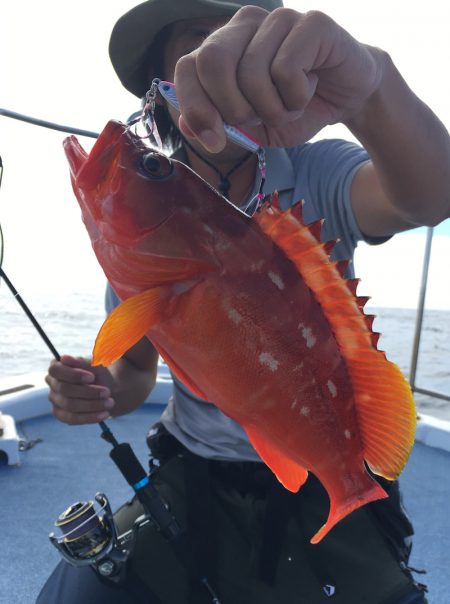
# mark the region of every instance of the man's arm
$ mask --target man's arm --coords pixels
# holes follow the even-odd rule
[[[369,236],[384,236],[420,225],[435,225],[450,215],[450,146],[448,132],[428,107],[418,99],[405,83],[387,53],[359,42],[325,14],[315,11],[304,13],[281,7],[270,13],[258,7],[247,6],[239,10],[227,24],[215,31],[194,51],[180,58],[175,68],[175,82],[181,109],[180,127],[187,136],[195,136],[212,152],[219,152],[225,144],[223,121],[240,125],[265,146],[291,147],[308,141],[326,126],[339,122],[346,124],[368,151],[373,162],[361,168],[353,183],[352,198],[356,218],[362,231]],[[202,136],[208,132],[208,145]]]
[[[389,56],[374,48],[375,53],[382,55],[384,60],[383,77],[377,90],[366,102],[362,110],[344,123],[368,151],[372,161],[361,168],[355,176],[352,187],[352,203],[355,217],[364,235],[376,237],[389,235],[421,225],[433,226],[450,216],[450,137],[444,126],[432,112],[409,88],[393,64]]]

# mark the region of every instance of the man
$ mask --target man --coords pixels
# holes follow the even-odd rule
[[[284,208],[304,197],[307,221],[325,217],[324,239],[340,238],[335,257],[350,258],[359,239],[379,244],[397,232],[423,224],[433,225],[450,216],[450,147],[448,133],[431,111],[412,93],[385,52],[359,43],[327,16],[317,12],[301,13],[283,8],[280,1],[229,2],[218,0],[147,0],[124,15],[113,29],[110,45],[112,63],[125,88],[143,98],[154,76],[175,82],[182,115],[160,102],[156,114],[159,129],[166,143],[172,143],[176,157],[183,160],[212,185],[222,189],[234,204],[244,206],[258,185],[257,159],[226,140],[223,123],[238,124],[267,148],[267,192],[278,189]],[[189,532],[197,565],[207,570],[208,579],[222,604],[320,602],[330,597],[340,604],[409,604],[426,602],[422,588],[416,584],[407,566],[411,528],[400,507],[397,485],[385,486],[391,494],[388,504],[371,504],[345,518],[318,546],[309,545],[308,538],[327,512],[327,498],[312,476],[296,496],[287,494],[265,470],[240,427],[175,381],[174,393],[160,424],[150,434],[149,445],[162,466],[154,475],[161,492]],[[89,423],[131,411],[142,403],[155,382],[157,354],[150,342],[144,338],[111,368],[92,368],[88,361],[65,357],[51,365],[47,379],[55,417],[69,424]],[[126,586],[117,589],[100,582],[91,571],[81,571],[61,563],[40,594],[39,602],[132,602],[197,603],[214,601],[210,592],[191,573],[182,568],[161,536],[148,528],[141,534]],[[344,122],[365,148],[341,141],[307,142],[327,124]],[[142,511],[135,502],[122,508],[115,518],[124,531]],[[112,291],[108,290],[108,310],[119,302]]]

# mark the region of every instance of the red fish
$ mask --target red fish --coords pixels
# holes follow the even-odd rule
[[[301,203],[285,213],[279,209],[276,197],[252,218],[240,211],[183,164],[156,152],[119,122],[110,121],[88,156],[73,136],[65,140],[65,149],[71,168],[72,182],[98,261],[122,302],[103,324],[94,346],[93,363],[110,365],[142,337],[147,336],[176,375],[193,393],[210,402],[243,426],[255,450],[288,490],[297,491],[312,471],[326,488],[330,499],[329,518],[312,539],[315,544],[343,517],[366,503],[385,497],[386,493],[366,470],[365,462],[375,474],[395,480],[406,463],[414,441],[416,411],[409,386],[398,368],[376,349],[376,336],[371,329],[372,317],[363,315],[364,299],[356,296],[356,282],[342,277],[346,264],[330,261],[331,244],[319,243],[321,222],[306,227],[302,219]]]

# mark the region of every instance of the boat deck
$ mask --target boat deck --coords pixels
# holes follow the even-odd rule
[[[92,500],[97,491],[106,493],[114,508],[132,496],[132,491],[109,458],[110,446],[99,437],[100,430],[98,425],[74,427],[63,425],[49,415],[22,421],[17,426],[19,435],[29,442],[41,439],[33,447],[20,453],[21,464],[17,466],[0,465],[0,530],[2,545],[0,549],[0,604],[32,604],[46,578],[59,560],[59,554],[49,542],[48,536],[58,515],[76,501]],[[417,443],[401,480],[405,505],[414,523],[416,533],[411,564],[414,568],[427,570],[427,575],[417,575],[418,580],[429,585],[429,604],[448,604],[450,600],[450,516],[447,512],[450,500],[450,452]],[[119,442],[130,442],[144,466],[147,459],[145,440],[147,427],[157,420],[163,409],[162,405],[149,404],[129,415],[109,421],[110,426]]]

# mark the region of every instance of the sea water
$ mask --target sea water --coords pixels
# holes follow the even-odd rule
[[[95,291],[53,295],[32,295],[27,303],[57,350],[59,354],[89,357],[98,331],[105,317],[103,305],[103,289],[98,287]],[[45,372],[53,356],[16,301],[3,285],[0,294],[0,385],[4,379],[31,373]],[[450,397],[450,311],[426,310],[423,319],[415,383],[418,388],[432,391]],[[410,378],[412,355],[417,316],[417,311],[412,309],[366,307],[365,314],[376,314],[373,330],[382,333],[377,348],[385,351],[388,359],[398,364],[405,376]],[[450,402],[439,398],[415,394],[418,410],[450,421]]]

